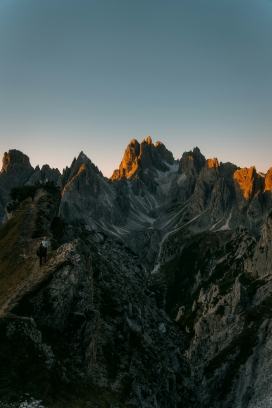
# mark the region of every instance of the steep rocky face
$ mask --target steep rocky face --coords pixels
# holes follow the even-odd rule
[[[199,390],[203,407],[264,407],[270,405],[271,385],[267,380],[271,358],[270,344],[272,335],[270,322],[271,316],[271,255],[268,248],[271,237],[270,217],[259,244],[249,235],[247,230],[208,232],[192,236],[189,230],[172,234],[165,243],[160,258],[168,259],[161,268],[156,280],[165,284],[165,309],[173,319],[187,331],[190,338],[187,354],[190,361],[194,380]],[[178,256],[174,253],[179,247]]]
[[[194,169],[198,175],[200,171],[204,165],[205,165],[206,161],[205,157],[201,154],[200,149],[196,147],[191,151],[183,153],[182,157],[179,164],[179,171],[178,169],[179,174],[181,174],[185,171]]]
[[[24,168],[29,169],[33,169],[31,165],[30,164],[28,156],[17,150],[13,149],[14,150],[8,150],[10,151],[4,153],[2,160],[2,168],[1,173],[4,172],[14,172],[14,168],[18,166],[22,166]]]
[[[204,156],[201,153],[198,147],[196,147],[191,151],[183,153],[181,160],[180,158],[178,173],[181,174],[181,187],[178,193],[178,199],[182,202],[186,202],[193,194],[200,170],[205,166],[206,160]]]
[[[157,174],[157,170],[164,172],[170,170],[166,163],[173,165],[174,163],[174,159],[172,153],[166,149],[163,143],[158,142],[154,145],[150,136],[148,136],[146,140],[144,140],[139,144],[137,140],[133,139],[130,143],[125,151],[124,156],[119,167],[119,170],[115,170],[110,180],[119,180],[123,177],[132,181],[132,188],[135,194],[139,194],[140,190],[145,186],[149,192],[156,193],[157,185],[155,178]]]
[[[217,159],[208,159],[205,164],[202,168],[199,174],[195,187],[193,198],[191,202],[191,208],[193,212],[193,215],[197,215],[199,212],[203,212],[206,208],[206,206],[209,201],[211,197],[211,194],[216,183],[219,178],[219,165]]]
[[[265,191],[272,191],[272,168],[270,168],[267,172],[265,176]]]
[[[67,219],[71,219],[84,218],[87,224],[92,228],[103,230],[110,229],[114,235],[116,232],[114,228],[124,224],[128,204],[125,198],[123,188],[121,192],[114,188],[85,154],[81,152],[76,160],[74,160],[70,169],[65,171],[60,179],[60,184],[63,185],[61,205],[60,206],[60,214]]]
[[[12,187],[19,187],[25,184],[28,180],[34,170],[29,161],[29,157],[17,150],[10,150],[7,152],[5,152],[2,161],[2,169],[0,173],[0,225],[5,218],[5,207],[9,199],[9,193]]]
[[[256,172],[256,168],[253,166],[248,169],[246,168],[235,171],[234,176],[236,193],[239,201],[243,204],[246,199],[248,201],[252,199],[256,193],[263,190],[264,183],[264,179],[261,175]]]
[[[253,252],[251,257],[246,259],[245,264],[245,269],[256,278],[266,278],[271,275],[272,265],[272,253],[271,249],[272,235],[272,212],[268,216],[265,224],[263,228],[262,234]]]

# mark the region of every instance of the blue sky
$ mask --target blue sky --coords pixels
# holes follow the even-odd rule
[[[272,1],[266,0],[95,0],[0,0],[0,154],[14,147],[28,155],[33,166],[47,163],[62,170],[82,149],[107,177],[118,167],[126,147],[132,137],[140,141],[150,134],[154,141],[161,140],[177,159],[186,151],[198,146],[206,158],[217,157],[219,161],[230,161],[241,167],[256,166],[258,171],[266,172],[272,165]]]

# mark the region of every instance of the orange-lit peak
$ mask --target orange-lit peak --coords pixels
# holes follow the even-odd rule
[[[128,144],[131,145],[139,144],[137,140],[138,139],[131,139],[130,143]]]
[[[219,164],[217,158],[210,158],[212,159],[207,159],[207,160],[206,164],[207,168],[218,168],[219,166]]]
[[[146,138],[146,142],[150,145],[152,144],[152,141],[151,136],[149,136]]]
[[[272,191],[272,166],[267,172],[265,176],[265,187],[264,191]]]
[[[244,198],[248,199],[252,198],[254,194],[255,180],[258,176],[257,175],[255,166],[253,166],[249,168],[250,169],[246,168],[236,170],[233,176],[235,181],[238,183],[241,190],[243,194]]]

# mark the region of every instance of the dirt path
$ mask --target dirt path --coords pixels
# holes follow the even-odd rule
[[[30,262],[30,267],[28,276],[24,280],[19,282],[18,285],[13,292],[0,307],[0,317],[3,317],[6,313],[10,312],[20,298],[32,288],[42,277],[46,271],[44,267],[39,267],[39,259],[36,255],[36,250],[41,239],[41,238],[32,239],[32,234],[35,229],[35,222],[38,209],[38,199],[46,195],[46,192],[40,188],[35,196],[35,200],[33,203],[31,198],[28,198],[28,206],[21,223],[20,228],[20,232],[19,243],[22,248],[22,252],[21,256],[27,261]]]

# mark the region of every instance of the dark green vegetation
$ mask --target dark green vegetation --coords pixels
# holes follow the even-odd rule
[[[33,186],[22,186],[24,187],[20,187],[12,188],[10,194],[10,195],[13,200],[18,200],[20,203],[28,197],[31,197],[33,193],[35,196],[36,190],[37,192],[37,187]]]
[[[59,189],[60,188],[54,186],[48,185],[39,185],[37,186],[27,186],[12,188],[10,194],[10,195],[13,200],[17,200],[20,202],[24,201],[27,197],[31,197],[34,193],[34,197],[40,189],[43,189],[52,194],[56,193]]]

